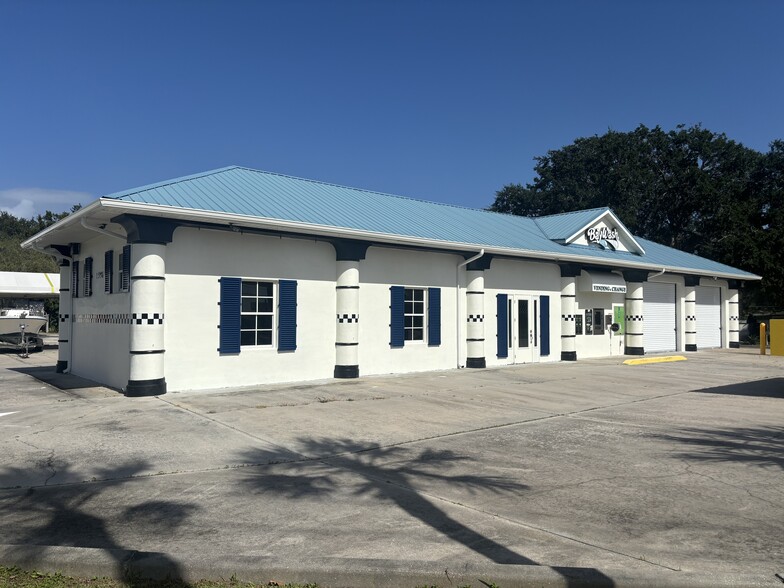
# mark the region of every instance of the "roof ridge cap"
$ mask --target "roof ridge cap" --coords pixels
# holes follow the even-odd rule
[[[555,213],[550,215],[546,215],[538,217],[531,217],[534,218],[543,219],[574,214],[579,213],[591,212],[596,211],[611,211],[612,209],[606,205],[602,207],[598,207],[587,209],[580,209],[572,211],[567,212]]]
[[[122,191],[116,192],[99,197],[106,198],[118,199],[138,193],[147,190],[162,188],[168,186],[185,181],[196,179],[228,171],[234,169],[240,168],[241,166],[232,165],[203,172],[182,176],[148,184]]]

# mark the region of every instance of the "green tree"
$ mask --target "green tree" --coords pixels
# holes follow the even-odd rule
[[[47,210],[43,215],[38,215],[34,218],[28,219],[18,218],[11,214],[4,211],[0,212],[0,271],[54,273],[59,271],[57,263],[52,256],[30,249],[21,249],[21,243],[30,237],[79,209],[81,205],[77,204],[72,207],[70,212],[56,213]],[[50,329],[56,330],[58,326],[58,312],[59,304],[58,300],[45,300],[45,310],[50,318]]]
[[[498,191],[490,210],[529,216],[539,216],[607,206],[611,208],[631,231],[639,236],[760,274],[765,278],[762,284],[750,284],[743,303],[784,307],[781,292],[784,270],[781,257],[784,234],[784,214],[782,210],[784,143],[775,140],[767,154],[747,148],[722,134],[714,133],[698,125],[690,127],[681,125],[670,131],[641,125],[629,132],[609,131],[603,135],[577,139],[571,144],[535,159],[535,179],[529,185],[510,184]]]

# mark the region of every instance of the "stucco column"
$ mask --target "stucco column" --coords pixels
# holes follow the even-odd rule
[[[71,293],[71,263],[67,260],[61,260],[60,265],[59,315],[58,342],[58,360],[56,366],[56,373],[62,373],[69,368],[69,362],[71,355],[71,341],[73,312],[72,314],[73,303]]]
[[[739,337],[739,289],[740,283],[736,281],[730,281],[728,295],[729,331],[728,344],[729,348],[740,348]]]
[[[699,284],[699,277],[685,276],[685,296],[684,300],[685,328],[684,334],[685,346],[685,351],[690,352],[697,352],[697,346],[696,295],[696,288]]]
[[[467,368],[486,368],[484,336],[484,270],[475,270],[467,269],[466,274],[467,285],[466,292],[466,309],[467,317],[466,340],[466,348],[467,352],[466,363]]]
[[[561,275],[561,361],[577,361],[576,342],[576,327],[575,323],[576,301],[576,277],[580,275],[580,268],[572,265],[560,265]]]
[[[359,284],[359,261],[337,261],[336,298],[336,364],[334,370],[334,378],[355,378],[359,376]]]
[[[371,244],[367,242],[347,239],[337,239],[330,241],[336,251],[336,305],[335,358],[334,378],[359,378],[359,329],[360,281],[360,261],[365,259],[366,253]]]
[[[166,387],[164,365],[165,256],[166,244],[137,242],[131,245],[130,300],[130,368],[129,379],[125,392],[126,396],[148,396],[166,394]]]
[[[636,271],[624,271],[624,278],[627,283],[627,291],[625,299],[625,312],[626,316],[625,353],[629,355],[644,355],[644,319],[643,315],[644,307],[644,283],[647,279],[648,272]]]

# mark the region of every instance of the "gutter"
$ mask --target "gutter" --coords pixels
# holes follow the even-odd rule
[[[555,252],[497,247],[487,247],[480,244],[430,240],[425,238],[385,234],[368,231],[244,215],[162,205],[129,202],[108,198],[101,198],[22,243],[22,247],[29,247],[32,242],[40,240],[52,232],[71,224],[97,209],[117,210],[117,215],[125,212],[178,220],[192,220],[226,225],[233,224],[281,231],[306,232],[316,236],[352,238],[393,245],[400,244],[438,249],[461,250],[484,248],[488,254],[520,258],[527,257],[548,261],[577,262],[612,268],[617,267],[620,260],[610,260],[571,253],[567,251]],[[665,270],[674,273],[685,273],[723,279],[754,281],[762,278],[753,274],[741,276],[734,274],[688,268],[672,267]],[[658,270],[661,266],[622,259],[622,266],[629,269]]]
[[[485,253],[485,249],[483,247],[477,254],[461,263],[456,266],[456,329],[457,345],[456,343],[457,360],[456,364],[458,369],[463,366],[460,365],[460,352],[462,340],[461,335],[461,323],[462,325],[460,310],[460,269],[466,266],[472,262],[482,257]]]

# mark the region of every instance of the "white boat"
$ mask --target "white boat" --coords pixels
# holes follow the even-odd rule
[[[41,340],[38,334],[46,325],[48,318],[44,315],[30,309],[9,308],[5,309],[0,309],[0,342],[16,345],[22,344],[22,335],[29,339],[32,344],[37,346],[37,342]]]

